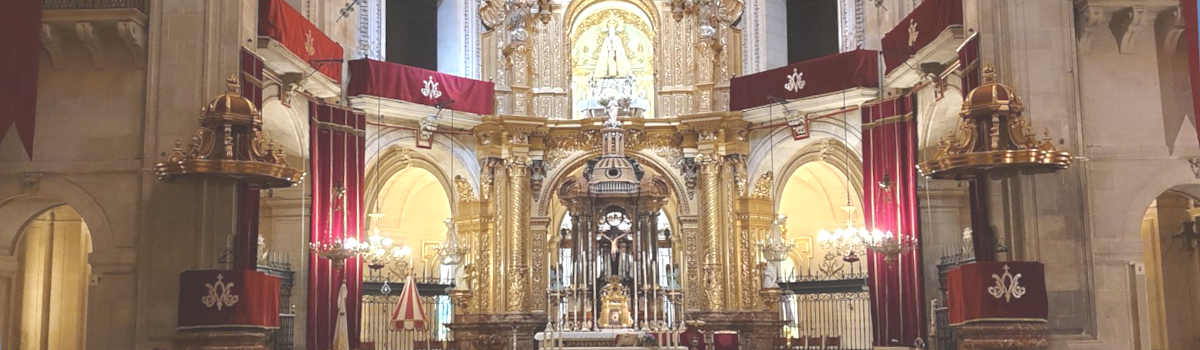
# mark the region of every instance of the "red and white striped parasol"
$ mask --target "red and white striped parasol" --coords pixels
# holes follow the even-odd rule
[[[397,306],[393,312],[391,318],[391,325],[393,329],[400,330],[412,330],[425,329],[427,319],[416,285],[414,278],[410,275],[406,280]]]

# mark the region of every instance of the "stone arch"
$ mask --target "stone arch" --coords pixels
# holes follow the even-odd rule
[[[457,213],[457,195],[454,191],[453,180],[447,176],[448,172],[426,154],[396,145],[392,145],[381,151],[381,155],[368,164],[365,176],[364,199],[364,205],[369,211],[376,207],[379,192],[388,181],[402,171],[411,167],[425,170],[432,174],[438,181],[450,202],[451,214]]]
[[[659,11],[653,0],[574,0],[568,4],[564,13],[564,17],[565,21],[564,26],[564,41],[581,13],[586,9],[594,5],[612,1],[629,3],[640,9],[649,18],[652,29],[656,31],[660,28],[660,24]]]
[[[562,160],[560,165],[547,175],[541,190],[536,199],[536,207],[533,211],[533,216],[547,216],[550,207],[549,203],[557,189],[574,171],[586,165],[588,159],[599,156],[599,151],[595,150],[577,154]],[[691,213],[691,208],[687,194],[687,187],[677,171],[671,171],[675,168],[666,164],[651,155],[637,151],[627,152],[627,155],[637,160],[640,165],[647,166],[666,179],[674,195],[674,202],[678,203],[680,215]]]
[[[116,245],[111,222],[105,209],[91,193],[65,176],[57,175],[45,175],[39,178],[28,178],[26,186],[32,188],[26,192],[13,195],[0,199],[0,248],[5,248],[0,253],[11,253],[16,244],[21,229],[31,220],[44,211],[62,205],[68,205],[76,211],[88,225],[92,237],[94,251],[99,252],[113,249]]]
[[[12,274],[0,272],[0,285],[9,287],[5,293],[11,302],[0,305],[0,329],[13,329],[0,331],[0,335],[9,340],[0,345],[13,348],[19,344],[40,343],[56,349],[82,349],[87,339],[89,282],[94,274],[90,258],[96,250],[86,221],[76,209],[65,203],[57,203],[36,213],[21,223],[8,255],[14,258],[0,263],[0,271],[16,271]]]
[[[276,93],[274,95],[265,96],[261,108],[263,119],[263,129],[268,139],[279,144],[290,159],[307,159],[308,149],[309,128],[307,124],[307,117],[301,115],[300,111],[296,110],[294,103],[292,107],[285,106]]]
[[[365,141],[365,160],[368,165],[375,163],[380,154],[386,153],[394,148],[407,148],[414,154],[421,154],[424,159],[435,164],[447,164],[445,159],[452,159],[454,166],[453,173],[448,178],[452,179],[454,175],[463,176],[471,185],[478,192],[478,177],[481,169],[480,164],[477,160],[473,145],[465,143],[455,137],[448,137],[442,134],[434,135],[432,149],[423,149],[409,148],[401,145],[415,145],[415,133],[411,130],[392,127],[386,127],[379,130],[372,126],[368,126]],[[454,152],[449,156],[444,152],[450,152]],[[447,170],[444,174],[450,174]]]
[[[803,147],[794,154],[790,158],[783,166],[778,176],[773,177],[773,189],[772,198],[775,198],[773,205],[777,210],[784,186],[793,173],[803,165],[810,162],[819,161],[829,163],[842,172],[847,176],[847,180],[855,195],[861,202],[863,193],[862,184],[862,163],[856,152],[840,141],[832,139],[824,139],[810,144]]]

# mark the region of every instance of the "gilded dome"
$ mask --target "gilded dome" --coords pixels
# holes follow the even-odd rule
[[[984,66],[982,74],[982,83],[970,92],[963,102],[961,114],[962,118],[981,117],[990,118],[994,113],[1003,112],[1019,114],[1023,111],[1023,104],[1018,96],[1006,85],[996,82],[995,70],[990,66]]]
[[[243,96],[239,93],[240,89],[236,73],[227,78],[227,91],[210,101],[204,109],[204,118],[218,118],[230,121],[252,122],[255,124],[261,124],[261,116],[256,106],[248,99]]]

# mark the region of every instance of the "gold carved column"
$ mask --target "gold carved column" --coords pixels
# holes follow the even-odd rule
[[[757,177],[752,187],[748,186],[746,194],[739,201],[739,210],[744,220],[741,222],[746,230],[751,233],[751,242],[755,243],[763,241],[770,232],[775,218],[774,202],[772,198],[773,194],[773,173],[769,171]],[[762,288],[766,283],[762,280],[766,262],[758,263],[753,278],[756,284],[753,289],[760,291],[760,295],[770,291]],[[763,308],[778,311],[778,300],[773,304],[766,302],[771,298],[759,299],[764,303]],[[755,245],[753,249],[761,257],[761,246]],[[772,288],[777,293],[779,288]],[[761,261],[756,258],[756,262]],[[786,235],[786,231],[782,232]]]
[[[508,189],[507,216],[506,223],[508,227],[510,254],[510,267],[508,271],[508,280],[507,312],[521,312],[525,311],[529,285],[526,242],[528,241],[528,211],[530,199],[529,188],[529,161],[521,156],[507,160],[507,167],[509,184]]]
[[[487,228],[491,220],[491,215],[486,211],[487,203],[486,197],[476,196],[471,184],[459,175],[454,178],[458,213],[454,223],[459,236],[469,248],[467,255],[463,272],[466,276],[466,286],[456,286],[456,290],[451,296],[454,302],[456,315],[464,313],[479,312],[487,308],[487,292],[490,288],[489,279],[485,278],[490,274],[491,266],[488,262],[486,253],[488,249],[487,234]]]
[[[719,184],[719,179],[721,163],[715,156],[708,154],[700,154],[696,160],[700,170],[698,176],[702,226],[699,234],[705,242],[703,267],[704,279],[705,309],[712,311],[724,309],[724,295],[722,267],[720,256],[721,250]]]

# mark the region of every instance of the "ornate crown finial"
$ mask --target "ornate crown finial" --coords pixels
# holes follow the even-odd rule
[[[226,80],[228,92],[238,92],[240,86],[237,73],[232,73]]]
[[[984,65],[982,72],[982,83],[995,83],[996,79],[996,75],[994,67],[990,65]]]

